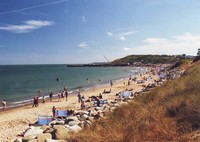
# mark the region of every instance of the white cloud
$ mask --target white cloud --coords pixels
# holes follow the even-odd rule
[[[176,36],[172,36],[172,37],[168,39],[162,38],[148,38],[145,40],[144,40],[146,44],[142,45],[143,46],[134,47],[134,53],[132,54],[165,54],[172,55],[183,54],[192,55],[196,55],[197,51],[197,50],[200,46],[200,35],[193,35],[189,33],[187,33],[185,34]]]
[[[198,42],[200,40],[200,36],[196,36],[192,35],[191,34],[187,32],[186,34],[178,36],[176,36],[172,37],[178,41],[183,42],[187,42],[185,41],[190,42]]]
[[[110,37],[114,37],[116,39],[123,41],[127,40],[127,36],[131,35],[135,33],[135,31],[131,31],[127,32],[119,34],[115,34],[111,32],[106,32],[106,34]]]
[[[163,38],[148,38],[145,40],[143,41],[151,44],[165,43],[167,42],[167,39]]]
[[[0,30],[4,30],[16,33],[27,33],[37,29],[39,29],[46,26],[50,26],[54,24],[54,22],[50,21],[34,20],[27,20],[29,21],[25,21],[23,25],[14,25],[0,26]]]
[[[135,33],[135,31],[131,31],[129,32],[128,32],[120,34],[122,36],[127,36]]]
[[[124,36],[120,36],[120,38],[118,38],[122,41],[125,41],[126,39],[126,37]]]
[[[123,47],[124,51],[131,51],[133,49],[125,47],[124,48]]]
[[[81,16],[81,22],[84,23],[87,21],[85,16]]]
[[[88,43],[87,41],[85,41],[81,42],[78,46],[78,47],[83,48],[89,48]]]
[[[109,37],[113,37],[114,34],[111,32],[106,32],[106,33]]]

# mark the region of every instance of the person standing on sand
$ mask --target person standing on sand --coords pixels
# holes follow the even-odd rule
[[[60,102],[61,96],[60,91],[58,94],[58,102]]]
[[[2,108],[5,109],[6,107],[6,100],[4,100],[6,99],[2,100]]]
[[[33,103],[32,107],[37,107],[37,99],[36,95],[33,99]]]
[[[112,88],[113,84],[112,79],[110,82],[110,85]]]
[[[56,117],[56,108],[57,107],[53,106],[52,111],[53,117],[53,121]]]
[[[77,96],[78,98],[78,102],[81,103],[82,101],[82,99],[79,91]]]
[[[37,95],[36,100],[36,105],[38,108],[39,104],[39,97]]]
[[[52,97],[53,95],[52,90],[49,95],[50,101],[51,103],[52,101]]]
[[[43,101],[41,102],[45,103],[45,100],[46,102],[44,95],[42,99]]]
[[[63,102],[64,100],[64,92],[62,90],[61,94],[61,98]]]
[[[66,100],[67,102],[68,96],[68,91],[66,89],[65,94]]]

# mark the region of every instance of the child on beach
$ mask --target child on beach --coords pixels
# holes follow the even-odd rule
[[[6,107],[6,100],[4,100],[6,99],[2,100],[2,108],[5,109]]]

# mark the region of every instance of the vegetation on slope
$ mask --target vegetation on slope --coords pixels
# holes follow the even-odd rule
[[[169,81],[161,86],[156,88],[150,92],[136,98],[132,102],[127,105],[118,108],[111,114],[105,119],[101,120],[94,124],[89,128],[79,133],[74,136],[77,141],[84,142],[98,142],[102,141],[106,142],[119,141],[131,142],[136,141],[178,141],[198,141],[200,138],[200,106],[199,108],[200,100],[200,64],[199,63],[187,69],[182,77],[176,80]]]
[[[173,63],[177,61],[177,57],[173,56],[163,55],[131,55],[127,56],[123,58],[115,60],[110,64],[119,64],[126,63],[141,62],[145,64],[151,63],[152,64],[160,64]]]

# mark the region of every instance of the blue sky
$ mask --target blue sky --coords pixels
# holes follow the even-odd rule
[[[165,54],[174,55],[179,54],[196,55],[197,51],[200,46],[200,0],[1,0],[0,7],[0,64],[58,64],[81,63],[86,63],[106,61],[104,55],[110,60],[112,60],[132,54]]]

